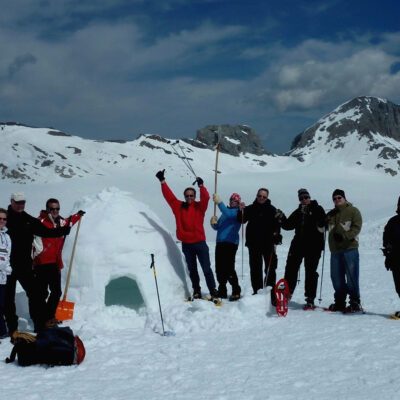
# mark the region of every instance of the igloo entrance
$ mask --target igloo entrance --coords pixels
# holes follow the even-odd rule
[[[136,281],[130,278],[123,276],[110,281],[105,288],[105,306],[117,305],[124,306],[131,309],[138,310],[146,305]]]

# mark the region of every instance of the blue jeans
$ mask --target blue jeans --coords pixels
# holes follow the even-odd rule
[[[200,242],[192,243],[182,243],[182,250],[185,257],[192,285],[194,291],[200,291],[200,279],[198,274],[197,265],[197,259],[198,259],[204,274],[206,281],[207,286],[210,292],[211,293],[216,287],[214,276],[211,266],[209,253],[209,249],[205,241]]]
[[[359,303],[360,299],[359,280],[359,253],[357,248],[336,253],[331,253],[331,278],[335,293],[335,302],[341,305],[345,304],[347,293],[350,297],[350,302],[355,302]]]

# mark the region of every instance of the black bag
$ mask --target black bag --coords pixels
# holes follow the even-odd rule
[[[85,350],[83,344],[77,335],[75,337],[72,331],[69,327],[61,327],[55,326],[55,327],[42,330],[37,335],[35,341],[30,343],[22,339],[18,339],[14,346],[9,358],[6,359],[6,363],[13,362],[17,355],[19,365],[26,366],[37,364],[46,364],[51,366],[60,365],[67,365],[78,364],[83,361],[85,354]]]

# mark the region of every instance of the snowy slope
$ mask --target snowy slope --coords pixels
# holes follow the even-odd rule
[[[76,303],[75,318],[69,325],[83,340],[87,349],[87,358],[80,366],[47,368],[37,366],[26,368],[0,363],[0,383],[2,399],[191,399],[391,399],[396,398],[400,385],[397,374],[399,345],[398,336],[399,322],[388,319],[386,315],[400,307],[390,274],[385,270],[380,250],[383,226],[394,212],[399,192],[396,178],[344,164],[326,162],[328,155],[313,163],[301,163],[289,157],[264,157],[269,162],[263,167],[251,159],[260,157],[232,157],[221,153],[219,162],[218,191],[225,201],[232,192],[239,192],[246,203],[252,202],[259,187],[269,187],[272,203],[288,214],[297,207],[297,189],[305,186],[326,210],[332,207],[331,193],[337,187],[344,189],[349,200],[360,209],[364,221],[360,239],[360,276],[361,300],[367,315],[338,315],[321,311],[307,312],[302,311],[304,280],[303,269],[286,318],[279,318],[272,312],[266,295],[251,296],[247,249],[239,246],[236,263],[244,298],[235,303],[225,302],[220,309],[207,302],[183,303],[185,292],[178,284],[160,285],[160,296],[166,330],[176,336],[161,337],[161,321],[155,301],[156,294],[153,275],[149,268],[151,253],[155,253],[158,279],[176,282],[173,271],[160,259],[167,249],[156,238],[156,229],[129,238],[129,225],[145,226],[141,211],[148,212],[175,242],[175,226],[171,212],[162,197],[159,183],[154,176],[158,169],[166,168],[167,181],[178,197],[194,178],[169,146],[153,139],[148,142],[165,149],[154,149],[131,142],[133,155],[114,165],[121,143],[95,143],[71,137],[56,137],[65,141],[64,146],[79,147],[86,156],[71,153],[69,163],[75,168],[98,170],[104,175],[82,174],[81,178],[64,179],[35,169],[29,164],[29,173],[39,171],[33,183],[16,184],[5,178],[0,193],[0,205],[6,207],[11,191],[22,190],[28,195],[27,211],[36,216],[48,197],[60,198],[62,216],[82,208],[86,209],[76,252],[76,266],[72,294]],[[128,308],[102,305],[102,293],[94,299],[87,285],[78,285],[90,279],[84,273],[90,273],[97,291],[96,271],[104,280],[108,264],[110,273],[124,271],[130,264],[140,269],[145,293],[153,297],[151,305],[138,312]],[[213,193],[215,152],[191,148],[185,145],[196,173],[204,179],[206,187]],[[333,291],[329,276],[329,250],[325,255],[321,306],[328,306],[333,301]],[[292,233],[284,232],[283,245],[278,247],[278,277],[282,276]],[[207,224],[214,211],[211,203],[206,215],[206,232],[212,260],[215,246],[215,234]],[[27,318],[26,301],[19,295],[20,328],[29,330],[31,325]],[[34,145],[51,154],[50,142],[45,131]],[[0,346],[0,357],[9,356],[11,344],[3,340]],[[64,262],[68,265],[74,230],[66,243]],[[100,162],[93,161],[100,151],[108,154]],[[318,270],[322,275],[322,259]]]

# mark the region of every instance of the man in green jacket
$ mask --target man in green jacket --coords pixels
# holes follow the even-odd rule
[[[362,218],[359,210],[346,200],[344,190],[337,189],[333,192],[332,196],[335,207],[327,214],[329,234],[328,240],[331,253],[331,279],[335,292],[334,296],[335,302],[329,306],[329,310],[334,311],[342,311],[355,312],[362,311],[360,303],[359,276],[359,269],[358,236],[361,230],[362,224]],[[346,309],[346,297],[349,293],[349,305]]]

